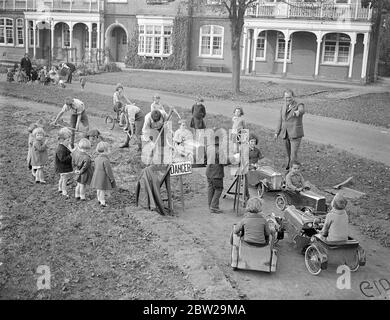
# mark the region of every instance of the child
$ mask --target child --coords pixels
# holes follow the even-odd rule
[[[34,68],[32,68],[31,73],[31,79],[32,83],[36,83],[35,82],[38,78],[38,73],[36,69]]]
[[[215,138],[215,160],[213,164],[208,164],[206,168],[206,174],[208,185],[208,203],[211,213],[219,214],[224,212],[219,208],[219,200],[222,194],[223,189],[224,167],[225,165],[220,163],[221,159],[221,156],[219,148],[219,138],[217,135]],[[210,152],[208,152],[208,163],[210,158],[209,155]]]
[[[7,82],[13,82],[14,80],[14,74],[12,68],[8,68],[7,75]]]
[[[50,81],[48,78],[47,72],[47,68],[48,67],[44,66],[43,67],[39,72],[39,79],[41,84],[44,85],[48,84],[48,81]]]
[[[43,168],[46,163],[48,159],[47,143],[48,142],[44,141],[45,133],[44,129],[40,127],[36,127],[32,132],[33,137],[33,141],[31,151],[31,165],[33,170],[36,170],[35,177],[35,183],[47,183],[44,179]]]
[[[81,76],[80,79],[80,84],[83,91],[86,83],[86,78],[83,76]]]
[[[151,105],[151,112],[155,110],[157,110],[165,112],[165,110],[163,106],[160,101],[160,96],[158,95],[154,95],[153,97],[153,101]]]
[[[204,99],[200,97],[199,96],[196,100],[195,104],[193,105],[191,110],[192,116],[190,124],[190,128],[197,129],[205,129],[206,127],[204,120],[204,119],[206,115],[206,110],[204,104]]]
[[[180,157],[184,157],[189,159],[188,160],[192,161],[192,150],[193,146],[189,143],[193,140],[193,136],[191,132],[191,131],[186,128],[186,121],[182,119],[183,120],[179,120],[180,125],[179,129],[175,131],[173,139],[175,152],[173,156],[174,159],[180,159]]]
[[[268,224],[266,220],[261,213],[262,209],[262,199],[255,197],[248,199],[245,217],[240,221],[236,228],[235,233],[243,236],[243,240],[248,243],[257,246],[263,246],[268,245],[271,232],[269,228]]]
[[[309,182],[305,181],[300,171],[301,164],[299,162],[295,161],[294,161],[292,165],[292,167],[290,171],[286,176],[286,186],[288,190],[296,192],[300,192],[306,189],[306,190],[310,189]]]
[[[258,138],[254,135],[250,135],[249,140],[249,170],[256,170],[259,164],[259,161],[264,158],[264,157],[261,152],[256,146],[258,142]]]
[[[241,130],[246,128],[245,127],[245,122],[243,117],[244,113],[242,107],[237,106],[234,110],[233,114],[232,123],[233,123],[232,128],[232,140],[234,144],[235,148],[235,151],[238,151],[238,145],[240,141]]]
[[[105,196],[109,195],[110,191],[116,187],[116,183],[113,174],[108,156],[108,142],[99,142],[96,148],[96,150],[99,154],[95,161],[95,168],[92,179],[91,183],[91,187],[97,189],[97,197],[98,201],[102,207],[106,207]]]
[[[327,241],[341,241],[348,240],[348,217],[347,213],[345,209],[347,205],[347,200],[338,192],[333,199],[331,203],[332,208],[330,212],[326,216],[326,217],[323,229],[321,231],[321,235],[326,238]]]
[[[91,157],[87,152],[91,149],[91,144],[89,140],[83,137],[79,142],[78,146],[78,150],[72,149],[72,165],[75,170],[76,176],[77,185],[75,191],[75,199],[80,200],[86,201],[86,197],[85,194],[86,190],[86,186],[90,184],[92,177],[93,173]]]
[[[32,169],[31,162],[31,151],[33,146],[34,138],[32,133],[34,129],[38,127],[38,124],[36,123],[32,123],[28,128],[29,135],[28,140],[28,148],[27,161],[28,169],[31,170],[32,175],[35,177],[36,177],[36,170],[34,169]]]
[[[67,191],[67,183],[69,179],[73,175],[72,162],[72,157],[71,152],[68,148],[67,144],[71,138],[72,134],[71,130],[67,128],[62,128],[59,130],[58,137],[59,144],[55,154],[55,172],[60,174],[60,177],[58,185],[58,192],[65,196],[67,198],[69,198]]]

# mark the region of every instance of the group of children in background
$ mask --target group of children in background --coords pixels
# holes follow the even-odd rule
[[[88,185],[97,190],[97,200],[102,207],[107,207],[106,198],[116,186],[115,180],[108,156],[109,144],[101,139],[99,132],[96,130],[88,135],[96,146],[97,156],[93,161],[89,153],[92,147],[91,141],[87,138],[80,139],[77,147],[71,148],[69,143],[72,136],[72,132],[69,128],[63,127],[58,131],[58,145],[55,154],[55,173],[59,175],[58,190],[64,197],[69,198],[68,191],[68,181],[73,178],[76,180],[75,197],[77,200],[86,201],[86,189]],[[29,126],[28,153],[27,160],[29,168],[35,179],[35,183],[46,183],[43,170],[48,161],[48,145],[45,139],[45,130],[36,123]]]

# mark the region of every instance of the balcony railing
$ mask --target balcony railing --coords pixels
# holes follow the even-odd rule
[[[100,12],[104,11],[104,0],[0,0],[0,10],[13,11],[47,11],[68,12],[84,12],[93,13]]]
[[[247,9],[246,16],[259,17],[286,18],[318,19],[331,20],[371,20],[371,9],[367,8],[362,8],[360,2],[353,4],[338,4],[309,2],[291,2],[287,3],[283,2],[271,3],[257,2],[251,7]]]

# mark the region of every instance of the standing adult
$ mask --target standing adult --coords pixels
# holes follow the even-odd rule
[[[205,129],[206,127],[204,120],[204,119],[206,115],[206,110],[204,105],[203,104],[204,100],[201,98],[197,98],[195,103],[192,107],[192,118],[190,123],[190,127],[196,129]]]
[[[72,81],[72,75],[75,70],[76,70],[76,66],[73,63],[67,62],[63,63],[62,64],[62,69],[65,69],[67,73],[67,78],[66,83],[71,83]]]
[[[143,113],[140,108],[133,104],[125,105],[123,110],[125,115],[126,123],[126,129],[125,127],[126,135],[126,139],[123,144],[118,147],[125,148],[129,147],[130,137],[129,133],[137,139],[138,150],[136,151],[141,151],[142,144],[141,141],[142,130],[144,123],[145,118]]]
[[[75,98],[69,97],[65,97],[65,103],[53,122],[54,125],[60,119],[64,113],[70,111],[71,113],[70,119],[70,123],[71,127],[78,131],[81,122],[85,128],[85,132],[89,132],[89,124],[88,117],[86,113],[86,108],[84,104],[81,100]],[[75,131],[73,130],[71,141],[71,146],[73,149],[74,145]]]
[[[32,64],[28,53],[25,53],[24,57],[21,60],[21,64],[20,62],[21,67],[21,71],[22,69],[26,74],[28,81],[32,80],[31,79],[31,74]]]
[[[292,163],[298,160],[298,152],[301,141],[304,135],[303,124],[303,116],[305,112],[304,105],[303,103],[297,103],[294,98],[294,94],[292,90],[286,90],[284,93],[284,98],[285,100],[282,107],[281,107],[279,120],[276,128],[275,135],[275,140],[280,136],[284,139],[285,145],[288,161],[286,167],[286,171],[290,168]]]

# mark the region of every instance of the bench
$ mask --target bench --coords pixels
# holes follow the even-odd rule
[[[199,70],[199,71],[206,70],[208,72],[212,72],[213,70],[217,70],[219,72],[224,72],[224,66],[219,64],[202,64],[197,66]]]

